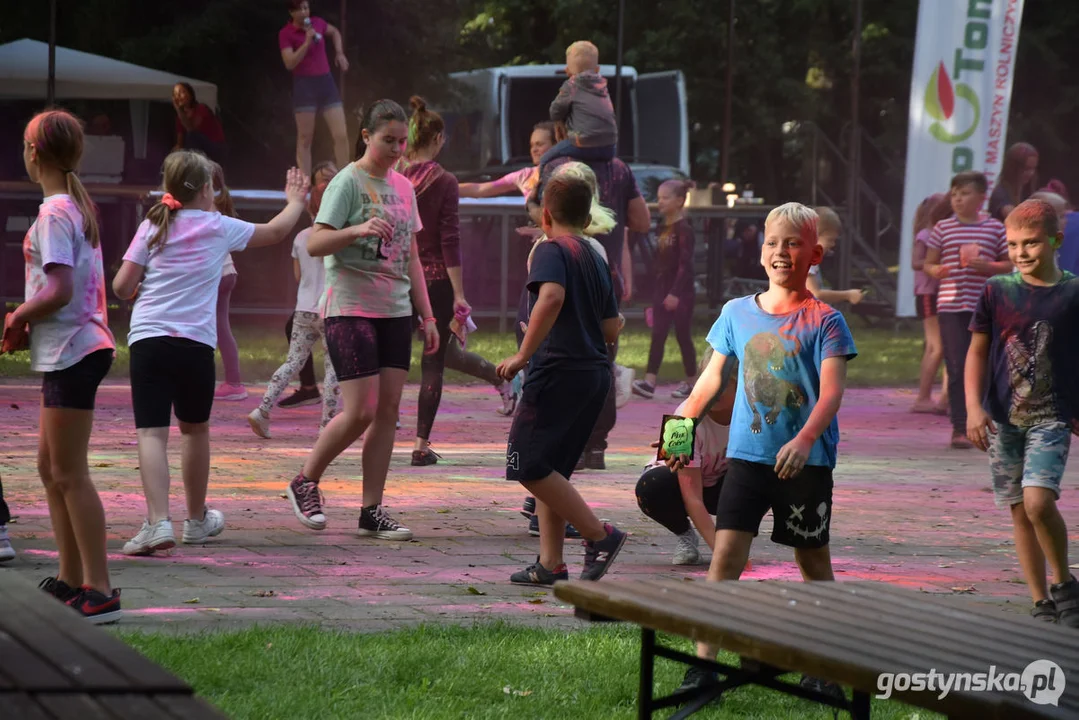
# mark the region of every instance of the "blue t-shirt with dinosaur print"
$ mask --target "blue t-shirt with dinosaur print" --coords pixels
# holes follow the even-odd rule
[[[794,438],[808,420],[820,394],[820,371],[823,360],[832,357],[854,358],[857,352],[853,338],[842,314],[830,306],[813,298],[808,299],[794,311],[774,316],[761,309],[755,295],[728,301],[706,338],[717,353],[738,358],[740,371],[727,451],[727,457],[774,465],[779,450]],[[839,435],[837,419],[833,421],[813,446],[806,465],[835,468]]]
[[[973,333],[986,333],[990,339],[989,363],[984,406],[994,421],[1024,428],[1046,423],[1071,421],[1079,416],[1079,374],[1075,370],[1079,351],[1079,278],[1065,270],[1060,281],[1050,286],[1036,286],[1023,281],[1019,272],[990,278],[980,298],[969,327]]]

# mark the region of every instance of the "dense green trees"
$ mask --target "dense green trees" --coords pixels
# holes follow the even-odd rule
[[[256,184],[290,161],[293,142],[289,79],[279,60],[275,34],[287,19],[284,0],[193,0],[176,6],[133,0],[59,0],[58,40],[61,44],[218,83],[224,120],[237,160],[237,180]],[[345,31],[352,68],[344,85],[348,107],[385,95],[404,101],[415,91],[438,99],[453,90],[444,80],[449,71],[503,64],[564,61],[564,47],[573,40],[589,37],[599,46],[604,62],[615,61],[617,0],[588,3],[570,0],[349,0]],[[834,140],[841,139],[848,119],[852,0],[739,0],[737,10],[731,170],[737,180],[754,183],[762,194],[775,197],[793,192],[797,168],[784,163],[784,123],[813,120]],[[716,179],[727,55],[727,0],[626,0],[625,61],[642,72],[678,68],[685,72],[689,88],[694,174],[701,180]],[[1044,147],[1042,176],[1079,181],[1070,129],[1079,125],[1079,13],[1079,3],[1026,3],[1009,136]],[[917,2],[864,0],[861,123],[891,161],[902,164]],[[40,3],[11,3],[0,31],[1,42],[25,36],[46,40],[48,19]],[[313,0],[313,11],[337,24],[339,0]],[[879,162],[871,172],[884,173]]]

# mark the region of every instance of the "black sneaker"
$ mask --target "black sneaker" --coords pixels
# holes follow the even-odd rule
[[[676,692],[704,689],[711,686],[718,685],[720,679],[717,672],[696,666],[690,666],[687,670],[681,685],[677,688]]]
[[[1068,581],[1050,586],[1050,593],[1058,615],[1057,623],[1072,628],[1079,629],[1079,583],[1073,575]]]
[[[411,465],[419,467],[433,465],[437,463],[441,456],[433,451],[429,446],[423,450],[412,450]]]
[[[106,624],[118,621],[122,615],[119,589],[113,589],[111,595],[107,595],[84,585],[66,604],[78,612],[92,624]]]
[[[526,519],[531,519],[535,513],[536,507],[536,500],[532,495],[525,498],[522,508],[521,513]]]
[[[54,577],[49,577],[39,583],[39,589],[65,604],[78,594],[78,590],[61,581]]]
[[[1030,612],[1033,618],[1044,622],[1053,623],[1057,622],[1058,614],[1056,606],[1052,599],[1043,599],[1034,604]]]
[[[655,386],[642,379],[641,380],[637,380],[632,383],[632,393],[646,399],[653,399],[655,392]]]
[[[610,524],[605,523],[604,527],[607,532],[607,537],[599,541],[584,541],[585,553],[584,568],[579,579],[597,581],[608,571],[610,566],[621,550],[628,536]]]
[[[587,450],[584,455],[584,467],[588,469],[597,470],[605,470],[605,454],[604,450]]]
[[[277,407],[284,409],[294,408],[304,406],[316,404],[321,402],[321,395],[318,388],[305,388],[301,387],[296,390],[290,395],[277,403]]]
[[[841,686],[833,682],[827,681],[807,675],[803,674],[798,685],[804,689],[810,690],[827,695],[837,700],[847,701],[846,695]]]
[[[362,508],[358,528],[358,535],[365,537],[374,537],[380,539],[405,541],[413,539],[412,531],[400,525],[385,512],[380,504]]]
[[[290,483],[287,489],[287,495],[296,516],[303,525],[311,529],[322,530],[326,528],[326,518],[323,513],[322,506],[324,501],[318,484],[306,478],[301,472]]]
[[[568,571],[565,563],[552,570],[545,569],[538,561],[521,571],[514,573],[510,576],[510,582],[514,584],[550,586],[559,581],[568,580]]]

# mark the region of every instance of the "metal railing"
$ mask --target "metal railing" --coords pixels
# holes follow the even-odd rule
[[[853,243],[854,250],[851,254],[851,272],[852,284],[872,288],[877,300],[885,302],[894,310],[897,290],[897,277],[889,266],[888,259],[898,255],[900,223],[890,207],[864,178],[857,179],[858,194],[856,207],[849,207],[846,189],[846,179],[849,172],[848,156],[814,123],[807,122],[800,125],[800,135],[808,146],[810,167],[808,180],[810,200],[815,205],[827,205],[836,209],[844,219],[846,228],[861,228],[861,233],[849,232],[844,238]],[[824,178],[825,170],[839,170],[830,178]]]
[[[464,262],[465,290],[477,319],[496,319],[501,333],[511,328],[527,276],[526,261],[532,243],[515,231],[529,223],[522,199],[518,196],[478,200],[460,200],[461,249]],[[697,313],[710,316],[728,299],[744,293],[764,279],[757,248],[739,245],[733,234],[740,221],[760,227],[771,206],[689,207],[685,213],[695,232],[695,282],[698,292]],[[232,297],[231,312],[243,316],[286,316],[293,311],[296,289],[292,267],[291,238],[277,245],[232,255],[240,278]],[[22,245],[25,228],[37,213],[41,192],[30,184],[0,188],[0,223],[7,224],[10,218],[23,219],[4,234],[0,250],[0,299],[11,303],[22,300],[24,275]],[[111,278],[118,269],[129,242],[153,197],[146,189],[94,187],[89,189],[102,210],[102,245],[107,276]],[[628,318],[639,318],[652,303],[653,243],[649,236],[631,235],[630,243],[634,260],[634,296],[624,309]],[[285,205],[282,191],[238,190],[231,191],[239,216],[257,222],[268,220]],[[110,302],[126,307],[110,295]]]

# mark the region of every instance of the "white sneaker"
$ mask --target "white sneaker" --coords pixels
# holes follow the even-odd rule
[[[699,549],[699,537],[693,528],[691,528],[684,533],[677,536],[678,540],[677,547],[674,554],[672,562],[673,565],[695,565],[700,564],[701,560]]]
[[[255,408],[247,417],[250,426],[254,433],[258,436],[265,439],[270,439],[270,418],[264,415],[260,408]]]
[[[145,520],[140,530],[133,539],[124,544],[122,551],[125,555],[148,555],[160,550],[167,550],[173,548],[176,544],[171,519],[164,519],[153,525]]]
[[[0,562],[10,561],[16,557],[16,553],[9,539],[6,525],[0,523]]]
[[[633,381],[635,377],[635,370],[624,366],[616,365],[615,370],[616,398],[616,407],[620,408],[626,405],[629,401],[632,395],[632,391]]]
[[[219,535],[225,527],[225,520],[222,512],[218,510],[207,508],[203,520],[188,519],[184,521],[184,528],[182,538],[183,544],[201,544],[210,538]]]

